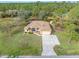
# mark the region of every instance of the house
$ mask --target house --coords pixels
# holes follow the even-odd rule
[[[49,22],[43,21],[38,21],[34,20],[36,21],[32,21],[24,28],[24,32],[31,32],[37,35],[47,34],[51,34],[51,30],[52,32]]]

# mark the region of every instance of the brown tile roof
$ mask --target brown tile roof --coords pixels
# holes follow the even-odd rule
[[[32,22],[25,27],[30,28],[28,27],[33,28],[39,28],[40,31],[50,31],[51,29],[49,22],[43,21],[30,21]]]

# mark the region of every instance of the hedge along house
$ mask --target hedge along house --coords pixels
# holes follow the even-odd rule
[[[50,34],[51,34],[52,29],[51,28],[49,22],[43,21],[38,21],[34,20],[36,21],[32,21],[24,28],[24,32],[31,32],[37,35]]]

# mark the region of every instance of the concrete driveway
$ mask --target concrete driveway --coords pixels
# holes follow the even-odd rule
[[[43,46],[42,56],[56,56],[56,54],[53,48],[55,45],[60,45],[59,41],[56,35],[44,35],[46,34],[42,35],[42,48]]]

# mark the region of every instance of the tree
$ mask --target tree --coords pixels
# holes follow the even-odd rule
[[[31,11],[27,11],[23,10],[18,12],[18,17],[20,17],[22,19],[27,19],[32,15]]]

